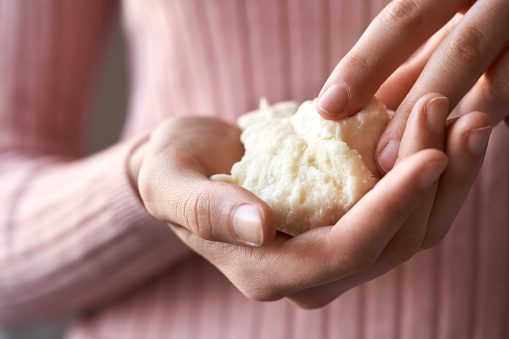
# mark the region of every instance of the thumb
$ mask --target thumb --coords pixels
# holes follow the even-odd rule
[[[176,209],[172,219],[182,226],[204,239],[253,246],[259,246],[270,241],[274,238],[276,229],[274,215],[269,206],[258,198],[252,193],[237,185],[221,182],[212,181],[197,174],[191,180],[179,182],[181,192],[175,204]]]
[[[276,233],[276,224],[274,215],[270,207],[254,194],[235,184],[213,181],[203,174],[199,166],[191,159],[180,159],[165,165],[164,173],[141,173],[140,178],[150,178],[150,180],[140,180],[140,195],[147,209],[154,217],[167,223],[178,224],[206,240],[217,241],[242,245],[260,246],[273,240]]]

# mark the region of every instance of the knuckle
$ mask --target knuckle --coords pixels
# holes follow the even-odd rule
[[[470,69],[472,65],[474,65],[482,60],[483,52],[487,46],[487,38],[480,30],[474,27],[465,27],[462,31],[454,34],[448,39],[446,44],[444,44],[444,55],[449,61],[463,68]]]
[[[365,51],[358,51],[355,53],[348,53],[341,62],[344,70],[346,70],[346,74],[345,80],[348,85],[347,87],[349,97],[351,95],[350,91],[352,90],[352,86],[354,91],[358,88],[359,76],[370,74],[372,73],[374,66],[373,67],[374,62],[373,57],[370,53],[366,53]]]
[[[309,310],[318,309],[327,306],[330,302],[331,304],[332,300],[322,301],[324,300],[310,300],[305,303],[297,305],[302,309]]]
[[[494,66],[496,67],[487,71],[484,77],[484,83],[485,87],[490,95],[502,100],[507,101],[509,100],[509,64],[502,64]]]
[[[369,60],[365,56],[358,54],[360,55],[348,55],[346,59],[349,67],[362,70],[368,70],[371,68]]]
[[[309,310],[318,309],[326,306],[336,299],[338,297],[332,298],[323,298],[319,296],[315,295],[311,297],[299,298],[290,298],[291,302],[296,306],[300,308],[305,310]]]
[[[272,264],[273,260],[278,260],[275,258],[268,259],[273,255],[266,255],[263,251],[254,251],[251,249],[243,250],[244,261],[242,265],[232,262],[234,266],[230,272],[235,272],[230,275],[236,287],[243,295],[252,300],[265,302],[279,300],[287,296],[293,289],[292,283],[290,283],[281,275],[282,271],[273,268],[277,266]]]
[[[344,257],[344,265],[347,273],[355,273],[364,271],[370,268],[377,260],[378,256],[368,249],[361,249],[357,248],[349,251]]]
[[[477,177],[478,172],[480,169],[480,165],[476,166],[471,166],[465,170],[470,172],[466,173],[457,174],[457,177],[455,181],[450,183],[449,193],[458,197],[465,196],[470,190]]]
[[[420,250],[428,249],[434,247],[440,243],[445,237],[447,233],[448,227],[441,231],[437,231],[432,233],[426,234],[425,238],[424,238],[420,248]]]
[[[257,286],[251,286],[251,288],[243,289],[239,289],[247,298],[255,301],[264,302],[276,301],[281,299],[285,296],[282,296],[274,290],[270,288],[265,287],[265,288]]]
[[[382,20],[391,24],[396,24],[405,26],[410,25],[414,26],[419,23],[421,17],[419,7],[415,1],[411,0],[394,0],[388,4],[382,12],[381,20]]]
[[[422,237],[417,238],[419,239],[414,239],[401,242],[391,250],[391,253],[387,257],[386,262],[390,264],[388,265],[395,266],[405,262],[414,256],[418,252],[421,247],[422,241]]]
[[[193,233],[204,239],[212,240],[210,214],[210,198],[206,192],[192,192],[187,198],[183,199],[183,206],[182,210],[184,214],[183,218],[186,224]]]
[[[357,54],[359,55],[348,55],[346,58],[347,68],[352,69],[353,69],[358,73],[365,74],[365,73],[370,71],[372,67],[371,68],[371,63],[367,55]]]
[[[420,250],[422,250],[434,247],[440,243],[445,237],[451,228],[452,220],[440,220],[430,225],[430,227],[426,233],[422,242]]]
[[[458,203],[462,203],[463,199],[467,196],[476,180],[478,174],[482,164],[476,164],[478,165],[465,166],[459,169],[454,172],[454,177],[449,179],[447,183],[448,187],[448,193],[449,197],[456,197]],[[443,225],[431,225],[434,229],[438,227],[442,229],[448,230],[452,221],[448,220],[446,221],[448,222],[442,221]],[[462,138],[463,142],[466,142],[470,130],[465,130],[460,134]],[[447,206],[452,209],[452,204],[450,202]],[[426,235],[431,234],[428,230]],[[467,145],[463,145],[463,147],[467,148]]]
[[[258,279],[250,275],[248,280],[244,282],[241,286],[237,286],[240,292],[248,298],[252,300],[264,302],[269,301],[274,301],[282,299],[285,295],[282,291],[282,289],[275,284],[271,283],[269,279],[268,281],[265,276],[258,276]]]
[[[420,200],[422,198],[423,190],[418,187],[415,181],[411,183],[414,186],[408,186],[406,190],[412,191],[413,195],[412,193],[407,199],[406,204],[400,204],[396,203],[386,204],[384,207],[384,211],[386,215],[393,217],[398,217],[404,215],[408,215],[411,209],[412,208],[408,206],[415,206]]]

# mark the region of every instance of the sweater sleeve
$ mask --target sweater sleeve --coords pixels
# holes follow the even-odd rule
[[[150,217],[143,207],[130,183],[126,168],[127,156],[142,139],[125,141],[97,154],[85,156],[84,147],[87,130],[88,102],[91,96],[109,31],[109,25],[117,6],[112,0],[69,1],[65,0],[0,0],[0,68],[2,76],[0,82],[0,324],[13,324],[99,306],[133,289],[191,253],[165,225]]]

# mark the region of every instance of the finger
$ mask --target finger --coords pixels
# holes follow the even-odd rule
[[[400,227],[384,248],[375,265],[370,270],[346,279],[341,284],[341,294],[346,286],[349,288],[383,274],[412,257],[420,249],[427,230],[428,222],[437,188],[437,182],[429,188],[420,202],[402,223]],[[404,162],[407,158],[424,149],[432,148],[444,151],[445,127],[449,106],[449,100],[437,93],[426,95],[416,103],[409,118],[399,150],[399,156],[396,162],[398,164]],[[332,296],[338,293],[331,289]]]
[[[438,94],[428,94],[419,100],[414,107],[408,120],[404,135],[399,150],[399,155],[396,165],[409,156],[424,149],[433,148],[444,152],[445,130],[445,126],[447,117],[449,110],[449,102],[447,98]],[[438,182],[430,188],[421,202],[408,217],[398,231],[385,248],[380,258],[384,263],[384,270],[389,270],[399,265],[414,256],[420,248],[427,232],[429,217],[434,203]]]
[[[494,125],[506,118],[509,117],[509,43],[498,58],[482,76],[471,91],[463,98],[458,106],[459,114],[475,111],[480,111],[484,112],[490,116]]]
[[[445,129],[445,124],[449,110],[449,99],[440,94],[436,93],[432,93],[424,96],[417,102],[413,109],[406,126],[404,135],[401,142],[395,142],[395,145],[390,145],[398,150],[397,159],[391,159],[387,164],[383,161],[388,159],[382,154],[380,155],[379,168],[380,173],[387,173],[391,168],[394,162],[400,162],[409,156],[421,150],[428,148],[434,148],[444,151]],[[391,151],[389,146],[386,151]]]
[[[448,97],[451,102],[451,107],[454,107],[476,82],[503,49],[509,39],[506,24],[509,19],[509,2],[505,1],[494,0],[492,1],[479,1],[474,4],[452,31],[442,42],[436,52],[432,55],[418,79],[390,122],[380,140],[376,151],[377,157],[391,141],[401,139],[408,115],[416,101],[426,93],[435,92],[441,93]]]
[[[467,196],[480,169],[483,161],[491,129],[491,120],[485,113],[473,112],[453,121],[448,127],[447,150],[449,164],[441,176],[440,183],[435,199],[425,236],[420,248],[422,250],[436,245],[444,237]],[[394,267],[393,263],[389,263],[382,253],[381,258],[370,270],[358,273],[336,282],[299,292],[291,297],[292,301],[298,304],[306,304],[313,300],[322,300],[323,304],[334,299],[351,288],[358,285],[371,280],[389,271]]]
[[[452,31],[442,42],[430,59],[414,87],[411,94],[405,101],[405,105],[409,106],[425,93],[434,92],[442,93],[451,100],[451,108],[455,106],[488,68],[502,51],[509,41],[509,33],[506,26],[509,19],[509,2],[502,0],[494,0],[492,1],[479,1],[474,4]]]
[[[430,57],[441,42],[452,30],[455,25],[459,22],[463,15],[457,13],[449,22],[430,38],[422,48],[413,56],[396,70],[381,86],[374,95],[387,106],[390,110],[396,110],[410,90],[422,71]]]
[[[379,261],[379,256],[397,231],[435,183],[447,164],[447,159],[442,152],[434,150],[425,150],[411,156],[403,161],[390,172],[343,217],[333,229],[330,242],[335,247],[338,254],[329,257],[328,262],[334,266],[327,268],[332,272],[341,268],[342,272],[335,281],[327,282],[322,285],[298,291],[288,296],[289,300],[300,307],[307,308],[322,307],[350,288],[382,274],[382,268],[374,267]]]
[[[348,254],[338,259],[348,261],[344,264],[355,268],[352,273],[366,269],[376,262],[381,254],[394,236],[434,186],[447,164],[447,159],[444,153],[437,150],[428,149],[419,152],[408,157],[399,164],[394,170],[390,172],[345,215],[331,231],[331,243],[335,243],[338,252]],[[377,216],[372,218],[367,218],[366,215]]]
[[[423,43],[446,23],[459,9],[466,1],[462,0],[448,1],[396,0],[390,3],[372,22],[360,39],[348,54],[341,60],[324,85],[318,97],[316,110],[326,119],[339,119],[353,114],[366,104],[380,86],[395,69],[400,65]]]
[[[484,157],[492,127],[492,122],[488,115],[478,112],[474,112],[463,116],[454,122],[448,133],[447,144],[447,154],[450,160],[449,165],[441,177],[440,183],[433,208],[430,216],[428,229],[424,240],[421,249],[428,248],[434,246],[445,236],[466,198],[480,170]]]
[[[242,293],[255,300],[276,300],[305,289],[325,284],[347,276],[364,269],[374,261],[403,222],[419,202],[427,190],[438,178],[446,165],[447,160],[444,153],[434,150],[426,150],[410,157],[398,166],[385,177],[343,217],[337,225],[317,228],[292,238],[277,237],[274,241],[261,248],[245,248],[207,241],[182,228],[176,230],[177,235],[192,249],[206,258],[226,275]],[[376,218],[366,218],[366,215],[376,215]]]

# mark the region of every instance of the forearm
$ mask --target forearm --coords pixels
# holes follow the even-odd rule
[[[2,245],[0,249],[0,323],[10,323],[52,314],[95,306],[128,291],[189,253],[164,224],[156,221],[147,214],[131,185],[125,167],[125,159],[133,144],[129,142],[83,160],[65,161],[57,157],[30,158],[14,153],[2,156],[0,181],[3,187],[0,198],[4,202],[0,208],[0,225]]]

